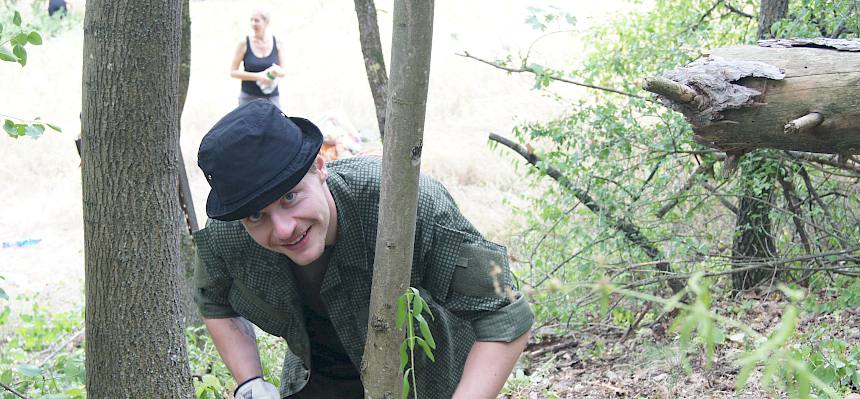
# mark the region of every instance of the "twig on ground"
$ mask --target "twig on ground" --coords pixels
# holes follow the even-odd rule
[[[83,328],[74,334],[64,342],[53,350],[48,356],[39,363],[38,367],[42,367],[49,361],[61,352],[70,344],[84,333]]]
[[[570,348],[579,346],[579,342],[574,340],[568,340],[540,348],[528,353],[529,357],[537,357],[547,353],[553,353]]]

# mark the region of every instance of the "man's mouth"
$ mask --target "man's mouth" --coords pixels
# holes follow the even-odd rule
[[[310,227],[307,228],[301,235],[292,241],[290,242],[285,243],[285,246],[293,246],[301,242],[307,235],[310,229]]]

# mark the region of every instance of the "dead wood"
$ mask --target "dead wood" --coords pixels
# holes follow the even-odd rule
[[[688,65],[645,80],[644,89],[655,93],[665,105],[683,114],[693,128],[696,141],[731,153],[758,148],[768,148],[843,155],[860,153],[860,39],[780,39],[759,41],[759,46],[738,46],[714,49],[709,55]]]

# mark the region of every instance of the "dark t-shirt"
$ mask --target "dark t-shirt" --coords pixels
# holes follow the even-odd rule
[[[253,52],[249,37],[246,36],[246,49],[243,60],[244,70],[248,72],[260,72],[264,71],[272,65],[277,63],[279,59],[277,43],[274,35],[272,38],[273,42],[271,51],[266,57],[257,57]],[[278,96],[279,92],[278,88],[268,94],[264,94],[258,85],[256,81],[242,80],[241,85],[241,91],[255,96],[266,97]]]

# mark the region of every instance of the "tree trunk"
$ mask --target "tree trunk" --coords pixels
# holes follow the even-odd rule
[[[771,31],[772,26],[778,21],[786,17],[788,10],[788,0],[761,0],[760,4],[759,25],[757,34],[759,39],[764,39],[773,38]]]
[[[180,258],[178,272],[182,283],[181,298],[181,323],[183,327],[196,326],[201,326],[203,322],[193,298],[193,270],[198,259],[196,249],[191,234],[199,229],[181,147],[177,142],[178,168],[178,190],[181,212],[181,220],[177,227],[181,235],[180,252]],[[189,0],[181,0],[181,29],[179,79],[179,101],[178,105],[180,120],[183,113],[190,80],[191,26]]]
[[[87,5],[84,28],[83,104],[84,160],[82,165],[85,242],[86,318],[86,381],[88,398],[192,398],[193,394],[184,336],[180,326],[179,281],[176,266],[179,260],[178,203],[176,192],[179,124],[178,107],[180,32],[180,0],[91,0]]]
[[[740,175],[741,183],[744,187],[743,196],[739,199],[733,248],[732,264],[733,268],[740,268],[751,260],[765,260],[776,255],[769,215],[771,208],[770,202],[773,192],[773,183],[776,177],[775,168],[766,168],[767,159],[758,158],[747,165],[748,172]],[[759,38],[770,37],[770,29],[773,24],[787,15],[787,0],[761,0],[759,33]],[[767,270],[754,269],[733,274],[733,288],[737,291],[748,289],[763,281],[767,276]],[[765,189],[758,189],[757,181],[764,182]]]
[[[405,333],[396,326],[396,300],[409,288],[413,253],[417,207],[417,194],[430,67],[434,2],[430,0],[394,0],[394,26],[392,42],[392,79],[389,93],[382,173],[382,182],[378,228],[366,343],[361,371],[367,399],[399,398],[402,385],[402,376],[399,369],[399,347]]]
[[[361,45],[367,76],[375,106],[380,135],[380,139],[384,141],[384,136],[386,109],[386,95],[388,80],[378,27],[376,7],[373,0],[354,0],[355,8],[358,19]]]
[[[743,196],[739,199],[735,235],[733,241],[733,253],[732,260],[733,268],[744,268],[749,266],[751,262],[764,261],[777,256],[776,246],[772,234],[772,224],[770,219],[771,203],[774,188],[773,183],[776,177],[772,168],[765,167],[765,163],[775,161],[759,158],[742,168],[742,172],[739,178],[744,186]],[[752,269],[733,274],[733,289],[739,292],[753,287],[766,279],[774,276],[774,272],[770,269]],[[764,183],[765,187],[756,189],[756,179]]]

